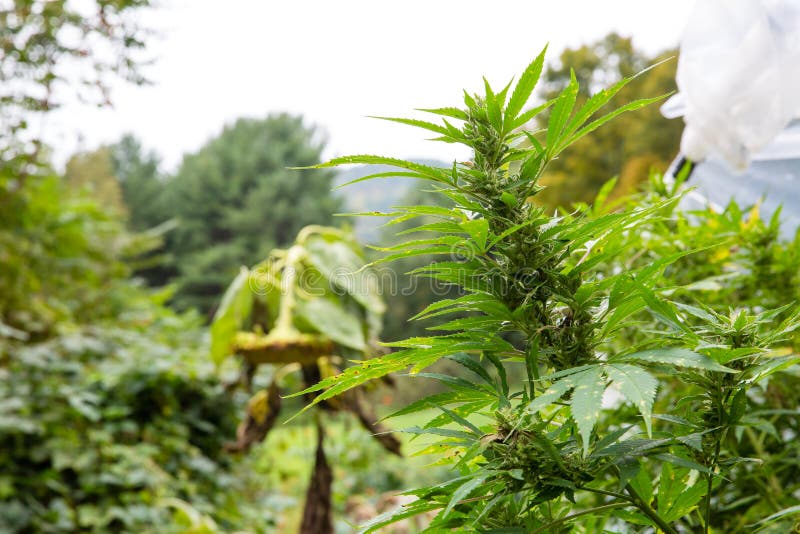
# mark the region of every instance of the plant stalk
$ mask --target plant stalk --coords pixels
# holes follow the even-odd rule
[[[280,303],[279,311],[274,330],[280,332],[289,332],[294,330],[292,322],[293,312],[295,305],[295,294],[294,287],[297,274],[297,269],[304,253],[303,247],[299,246],[293,246],[288,251],[286,255],[283,276],[281,282],[281,288],[282,296]]]
[[[635,506],[652,520],[661,530],[667,534],[678,534],[678,532],[663,519],[638,493],[630,484],[627,484],[625,489],[630,494],[633,499]]]

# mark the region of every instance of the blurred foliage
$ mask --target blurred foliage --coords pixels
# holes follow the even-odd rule
[[[635,192],[647,179],[650,168],[664,172],[678,152],[683,122],[679,120],[668,120],[661,115],[658,106],[650,106],[631,114],[624,114],[587,137],[576,142],[562,157],[555,160],[549,165],[541,183],[549,188],[537,196],[537,202],[553,207],[566,207],[577,201],[590,202],[610,177],[618,176],[619,180],[613,196],[620,196]],[[677,51],[667,51],[651,56],[635,48],[632,39],[612,33],[597,42],[561,52],[557,63],[547,68],[543,74],[543,99],[550,100],[570,83],[570,76],[573,71],[579,86],[577,100],[579,105],[600,90],[660,62],[665,61],[623,88],[603,109],[611,110],[638,98],[667,94],[676,90]]]
[[[446,467],[430,465],[427,457],[412,455],[401,457],[387,454],[384,448],[375,440],[365,438],[364,430],[350,416],[331,414],[326,418],[325,430],[326,434],[325,451],[333,471],[332,497],[336,532],[352,532],[358,524],[364,521],[364,515],[370,518],[383,511],[380,503],[399,490],[404,490],[422,481],[432,484],[446,480]],[[300,424],[278,425],[262,443],[252,449],[249,466],[262,484],[290,501],[281,516],[276,532],[297,532],[301,519],[303,492],[313,469],[312,459],[315,451],[315,429],[313,424]],[[412,452],[424,449],[424,444],[411,441],[403,435],[403,450]],[[413,424],[420,420],[406,418],[402,424]],[[398,529],[397,533],[414,532],[418,529],[404,530]]]
[[[0,462],[0,524],[12,532],[109,531],[173,530],[176,502],[222,525],[236,525],[241,515],[236,497],[237,480],[230,476],[231,461],[222,455],[222,441],[234,431],[236,408],[208,365],[202,367],[202,332],[196,316],[177,316],[163,305],[168,293],[149,294],[129,281],[125,257],[153,246],[148,239],[125,233],[121,221],[101,212],[93,201],[77,193],[67,194],[64,182],[54,177],[28,177],[12,197],[13,209],[3,210],[0,222],[0,285],[3,297],[0,301]]]
[[[279,418],[283,396],[294,374],[298,374],[305,388],[311,387],[321,379],[339,373],[350,362],[362,361],[358,367],[369,368],[371,358],[382,354],[377,338],[385,306],[379,295],[374,273],[366,267],[364,254],[350,233],[331,227],[307,226],[300,231],[293,245],[285,250],[277,249],[251,270],[243,267],[226,292],[211,324],[211,358],[219,364],[234,354],[241,356],[242,366],[240,382],[249,394],[252,390],[252,379],[259,366],[265,365],[271,368],[271,383],[254,394],[248,403],[247,414],[237,430],[237,441],[227,446],[230,451],[246,451],[266,438]],[[400,442],[380,424],[362,388],[322,403],[315,414],[317,441],[316,458],[308,487],[300,530],[301,534],[320,534],[333,532],[332,497],[333,473],[324,448],[328,419],[320,414],[344,411],[352,413],[363,427],[389,452],[400,455]]]
[[[116,76],[135,83],[145,83],[141,68],[145,62],[142,56],[146,32],[136,24],[135,14],[151,4],[150,0],[91,0],[87,2],[76,2],[44,0],[16,0],[0,5],[0,117],[0,161],[7,164],[19,157],[27,157],[34,162],[42,146],[35,136],[20,136],[28,127],[31,119],[38,119],[37,113],[46,112],[58,106],[68,94],[88,102],[104,105],[109,102],[109,87],[112,79]]]
[[[64,176],[65,180],[69,187],[75,190],[86,192],[98,205],[102,206],[111,214],[123,215],[127,212],[120,183],[115,174],[109,149],[104,147],[95,151],[75,154],[67,161]]]
[[[100,1],[94,2],[19,1],[2,7],[0,14],[0,75],[3,85],[0,107],[4,135],[0,147],[0,459],[0,531],[5,532],[205,532],[236,529],[253,523],[255,532],[270,525],[270,512],[253,494],[249,500],[238,499],[243,479],[230,476],[234,464],[221,453],[222,440],[234,428],[236,408],[205,361],[201,325],[196,315],[179,316],[164,306],[170,292],[148,293],[131,280],[128,260],[159,246],[158,234],[133,234],[125,231],[120,190],[106,151],[78,156],[68,166],[66,178],[57,176],[46,160],[46,152],[26,122],[55,107],[66,92],[104,104],[111,73],[141,81],[134,52],[142,47],[138,30],[130,23],[129,12],[148,1]],[[79,79],[67,78],[65,72],[78,73]]]
[[[2,271],[0,282],[0,322],[23,332],[19,337],[35,339],[46,338],[75,323],[88,323],[99,317],[112,317],[126,307],[125,296],[112,291],[123,283],[127,270],[122,260],[124,255],[150,245],[140,238],[123,232],[121,223],[112,216],[104,214],[97,205],[85,197],[68,194],[59,178],[52,176],[29,176],[22,180],[0,175],[0,248]]]
[[[9,363],[2,369],[0,437],[3,503],[0,507],[0,523],[14,531],[136,531],[161,525],[168,531],[173,515],[169,499],[179,499],[200,512],[215,516],[227,506],[235,510],[235,503],[229,502],[236,482],[227,474],[228,462],[221,454],[222,439],[232,429],[234,408],[211,375],[188,369],[190,362],[173,357],[187,349],[175,346],[188,325],[172,318],[173,325],[148,325],[148,331],[88,328],[41,343],[11,349]],[[162,340],[152,339],[159,327]]]
[[[118,142],[109,147],[107,154],[115,176],[120,185],[123,199],[127,212],[127,221],[129,228],[135,231],[145,231],[164,223],[170,218],[169,213],[164,204],[165,200],[163,197],[165,177],[161,176],[159,169],[160,160],[154,152],[145,152],[139,140],[128,133]],[[103,152],[102,148],[97,152]]]

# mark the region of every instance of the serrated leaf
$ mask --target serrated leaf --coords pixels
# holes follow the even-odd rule
[[[433,245],[440,246],[445,246],[452,247],[465,241],[463,236],[440,235],[436,237],[422,239],[410,240],[386,247],[381,247],[375,246],[369,247],[375,250],[385,252],[407,250],[413,250],[420,247],[429,247]]]
[[[611,364],[606,367],[606,375],[611,379],[622,394],[636,407],[643,417],[648,437],[652,436],[652,423],[651,419],[652,409],[658,385],[657,380],[641,368],[626,364]]]
[[[489,223],[486,219],[480,218],[466,221],[460,224],[465,232],[469,235],[478,247],[479,252],[484,252],[486,249],[486,245],[489,232]]]
[[[317,403],[333,397],[373,379],[379,378],[388,374],[406,369],[412,364],[409,354],[416,351],[402,351],[385,356],[368,360],[359,365],[347,368],[342,373],[324,379],[312,386],[301,391],[287,396],[294,397],[322,390],[325,390],[315,397],[312,403],[306,405],[295,417]]]
[[[482,485],[489,476],[489,474],[484,474],[475,477],[461,485],[458,489],[453,492],[446,508],[442,513],[443,517],[448,515],[453,508],[455,506],[462,500],[466,498],[476,489]]]
[[[487,248],[492,248],[500,242],[505,238],[515,233],[521,229],[525,227],[542,223],[542,221],[537,219],[532,218],[524,222],[514,225],[493,238],[489,244]]]
[[[449,420],[466,428],[476,435],[476,436],[481,437],[484,433],[476,426],[465,418],[458,414],[456,411],[448,409],[443,406],[436,406]],[[428,427],[426,424],[426,428]]]
[[[583,124],[601,108],[605,105],[623,88],[629,83],[638,77],[669,60],[667,59],[653,65],[630,77],[624,78],[610,87],[604,88],[587,99],[587,100],[579,109],[566,128],[567,133],[573,132]],[[575,141],[571,140],[568,143],[570,144]]]
[[[800,355],[792,355],[769,358],[748,371],[749,381],[756,383],[777,372],[782,371],[800,362]]]
[[[570,69],[570,82],[557,98],[556,102],[552,109],[548,124],[546,136],[546,143],[548,147],[548,156],[552,158],[556,155],[555,148],[562,144],[561,136],[565,126],[569,118],[572,113],[579,89],[574,70]]]
[[[484,77],[485,99],[485,105],[489,122],[496,132],[502,132],[502,114],[498,100],[490,86],[488,81]]]
[[[462,233],[463,229],[460,225],[453,222],[445,221],[424,224],[395,233],[398,236],[406,235],[412,233],[426,232],[453,233]]]
[[[662,100],[670,95],[667,94],[652,98],[639,99],[629,103],[589,123],[585,126],[581,128],[567,139],[559,144],[558,148],[553,155],[554,156],[561,152],[565,148],[591,132],[595,130],[621,114],[630,111],[636,110]]]
[[[501,404],[501,409],[503,403],[508,404],[508,400],[509,388],[506,370],[499,358],[494,354],[490,352],[485,353],[486,358],[490,361],[497,371],[500,383],[499,386],[502,393]]]
[[[464,353],[457,353],[447,357],[447,358],[457,362],[479,376],[490,385],[495,384],[491,377],[481,364],[472,357]]]
[[[506,101],[508,91],[513,83],[513,78],[500,92],[496,94],[496,98],[497,102],[499,108],[504,108]]]
[[[420,378],[428,378],[437,380],[453,388],[457,388],[467,390],[472,389],[478,391],[483,391],[490,395],[492,394],[492,391],[482,384],[473,382],[464,378],[441,373],[433,373],[421,372],[413,375]]]
[[[677,314],[673,308],[671,303],[661,298],[651,289],[640,284],[636,284],[637,292],[645,302],[652,313],[657,317],[674,328],[676,330],[680,331],[687,341],[692,341],[698,339],[697,335]]]
[[[336,186],[334,189],[337,190],[358,183],[375,179],[395,177],[422,179],[427,179],[426,177],[418,173],[406,171],[401,171],[391,171],[368,174]],[[372,215],[369,212],[368,215]],[[390,215],[389,213],[384,215]]]
[[[665,463],[661,473],[658,491],[658,512],[665,520],[670,522],[675,521],[687,515],[700,501],[706,492],[707,486],[705,479],[699,479],[692,486],[687,487],[684,481],[688,474],[688,470],[682,469],[673,469],[670,463]]]
[[[382,418],[389,419],[421,411],[428,410],[433,406],[440,406],[449,404],[466,403],[473,401],[481,401],[486,399],[487,393],[480,391],[473,391],[460,390],[456,391],[448,391],[431,395],[415,401],[392,413]]]
[[[657,448],[664,447],[674,444],[674,440],[670,438],[666,439],[630,439],[615,443],[603,449],[593,452],[592,457],[611,457],[616,459],[612,461],[619,462],[626,461],[626,457],[631,456],[638,456]]]
[[[470,433],[458,430],[442,428],[423,428],[416,426],[414,426],[399,430],[401,432],[419,435],[432,435],[457,439],[467,441],[475,441],[477,438],[475,434]]]
[[[700,369],[719,372],[736,373],[737,371],[724,366],[705,356],[685,348],[663,348],[646,350],[614,358],[614,361],[638,361],[654,363],[660,363],[695,369]]]
[[[678,302],[674,302],[673,304],[680,309],[685,312],[710,324],[714,324],[718,321],[711,311],[707,311],[701,308],[694,306]]]
[[[554,381],[559,378],[567,376],[574,375],[597,366],[597,364],[587,364],[585,365],[579,366],[566,369],[548,375],[540,378],[539,377],[538,381]]]
[[[650,504],[652,501],[654,496],[652,479],[651,479],[647,469],[640,468],[637,472],[635,477],[631,479],[630,484],[639,496],[643,499],[645,503]]]
[[[450,183],[449,170],[429,166],[400,159],[374,155],[359,154],[334,158],[326,162],[310,167],[313,168],[328,168],[351,164],[376,164],[387,165],[404,169],[414,172],[417,178],[421,178],[437,182],[448,184]],[[347,183],[354,183],[365,180],[361,178]]]
[[[465,422],[467,417],[486,408],[495,402],[495,398],[491,398],[460,404],[452,408],[449,413],[442,413],[425,423],[424,428],[444,427],[454,422],[464,425],[459,421],[454,420],[452,416],[461,417]],[[478,433],[477,436],[480,437],[486,433]]]
[[[369,534],[383,527],[404,519],[432,511],[443,507],[443,504],[422,499],[417,499],[411,503],[389,511],[375,517],[360,527],[359,534]]]
[[[530,413],[536,413],[545,408],[565,395],[568,391],[574,387],[574,383],[572,380],[573,376],[568,376],[554,383],[529,404],[527,410]]]
[[[439,206],[420,205],[422,206],[396,206],[398,217],[388,224],[397,224],[417,217],[428,216],[441,218],[447,220],[460,221],[465,221],[466,217],[462,211]]]
[[[571,377],[575,385],[572,395],[571,406],[571,413],[578,427],[583,446],[583,454],[587,456],[592,431],[599,418],[601,411],[603,394],[606,388],[606,382],[601,367],[597,366],[580,373]]]
[[[606,321],[602,331],[603,338],[610,333],[614,332],[618,325],[621,325],[624,320],[632,315],[637,313],[646,307],[644,300],[635,294],[632,298],[619,302],[614,306],[613,311]]]
[[[468,121],[469,117],[466,112],[458,108],[452,107],[444,107],[442,108],[419,108],[416,110],[420,111],[438,115],[441,116],[449,117],[464,121]]]
[[[693,470],[706,474],[713,474],[713,471],[702,465],[683,457],[668,453],[660,453],[652,456],[655,458],[674,465],[678,467],[681,467]]]
[[[526,111],[517,117],[511,126],[511,129],[519,128],[550,107],[557,102],[558,98],[557,97]]]
[[[417,127],[447,136],[451,134],[446,127],[425,121],[413,119],[389,117],[375,116],[369,116],[372,118],[394,122]]]
[[[771,523],[781,518],[796,515],[800,515],[800,505],[796,505],[781,510],[753,524],[747,526],[751,526],[763,525]]]
[[[513,126],[514,122],[522,109],[528,101],[540,77],[543,67],[547,46],[545,46],[541,52],[528,66],[520,77],[513,91],[505,111],[505,124]]]

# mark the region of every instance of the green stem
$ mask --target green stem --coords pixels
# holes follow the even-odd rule
[[[534,336],[532,340],[529,342],[528,351],[526,357],[526,370],[530,384],[530,401],[534,401],[535,395],[536,381],[540,379],[538,365],[539,343],[538,336]]]
[[[715,439],[714,452],[707,477],[707,492],[705,498],[704,522],[703,533],[708,534],[710,530],[711,512],[711,502],[714,476],[720,456],[722,440],[726,437],[726,428],[722,426],[711,434]],[[726,394],[723,390],[724,384],[717,378],[717,389],[710,396],[717,413],[717,421],[722,422],[726,422],[725,404],[730,393],[730,389]]]
[[[635,506],[652,520],[662,531],[668,534],[678,534],[678,532],[673,528],[646,502],[630,484],[627,484],[625,489],[633,499],[633,502]]]
[[[633,498],[629,496],[624,494],[611,491],[594,488],[587,487],[583,486],[578,486],[578,489],[586,491],[592,493],[600,494],[601,495],[610,496],[633,503],[635,502]]]
[[[301,260],[305,252],[303,247],[299,246],[293,246],[287,252],[284,264],[283,276],[281,282],[281,296],[278,315],[274,330],[280,332],[290,332],[294,330],[293,323],[293,315],[295,304],[295,283],[297,276],[297,270]]]
[[[568,516],[566,516],[551,522],[531,532],[531,534],[536,534],[545,532],[557,526],[570,521],[581,516],[592,514],[609,510],[631,506],[631,504],[627,502],[617,502],[603,505],[587,509]]]
[[[708,534],[710,529],[711,509],[711,496],[713,488],[714,470],[715,472],[718,461],[721,448],[721,437],[716,440],[714,456],[710,467],[709,468],[710,472],[707,476],[708,482],[707,487],[707,491],[705,499],[705,504],[704,531],[703,529],[704,534]]]

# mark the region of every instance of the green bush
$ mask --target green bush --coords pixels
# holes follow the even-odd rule
[[[163,305],[170,292],[149,293],[130,280],[125,258],[154,244],[150,238],[126,233],[119,221],[102,213],[91,201],[68,193],[57,177],[32,175],[24,179],[3,181],[3,201],[12,208],[0,216],[0,288],[0,452],[0,525],[9,532],[104,531],[185,531],[186,526],[228,530],[254,521],[257,530],[270,524],[269,508],[258,510],[260,495],[241,496],[246,480],[232,476],[237,464],[222,453],[223,443],[234,435],[238,409],[217,378],[206,356],[207,346],[200,321],[193,315],[178,316]]]

